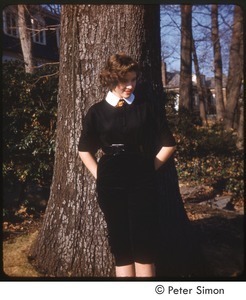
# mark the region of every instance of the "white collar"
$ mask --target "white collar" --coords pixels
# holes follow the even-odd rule
[[[118,104],[119,99],[123,99],[121,98],[120,98],[110,91],[109,91],[106,97],[106,100],[110,105],[115,106]],[[134,94],[132,94],[127,98],[123,98],[129,105],[132,104],[135,98]]]

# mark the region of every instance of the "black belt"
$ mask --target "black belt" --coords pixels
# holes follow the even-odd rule
[[[102,147],[103,152],[108,155],[117,155],[125,153],[128,154],[138,154],[143,153],[143,147],[140,145],[133,145],[117,144],[113,144],[109,146]]]

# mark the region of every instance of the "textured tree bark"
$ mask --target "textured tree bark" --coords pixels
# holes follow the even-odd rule
[[[192,5],[181,5],[181,61],[180,84],[180,94],[179,111],[186,110],[191,111],[192,101]]]
[[[25,13],[25,5],[18,5],[18,23],[19,31],[21,46],[25,64],[25,67],[26,73],[33,73],[34,71],[33,66],[32,45],[31,36],[30,32],[27,27],[27,25]]]
[[[132,56],[139,61],[143,69],[143,77],[151,81],[157,93],[161,91],[161,68],[159,18],[159,6],[153,5],[66,5],[62,7],[61,32],[60,73],[58,105],[58,112],[56,150],[53,180],[50,197],[46,211],[44,221],[38,237],[30,252],[30,257],[38,270],[49,276],[76,277],[105,277],[114,276],[114,266],[107,239],[107,228],[102,214],[97,203],[96,186],[94,180],[83,165],[78,155],[77,147],[82,127],[82,121],[89,107],[93,104],[103,99],[105,91],[99,86],[98,75],[109,55],[123,51]]]
[[[222,62],[221,53],[220,41],[218,23],[218,5],[214,4],[211,8],[212,30],[212,38],[214,53],[214,66],[215,86],[216,108],[216,118],[219,122],[223,121],[224,117],[225,109],[224,105],[222,80],[223,80]]]
[[[227,96],[226,107],[225,118],[224,123],[225,129],[229,129],[233,127],[235,112],[241,92],[243,75],[243,64],[244,66],[243,57],[243,11],[241,7],[236,5],[234,11],[234,20],[230,51],[229,70],[228,75],[228,79],[226,89],[226,98]]]

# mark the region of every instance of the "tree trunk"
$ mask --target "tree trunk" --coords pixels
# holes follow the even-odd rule
[[[221,52],[220,41],[218,23],[218,5],[212,5],[211,9],[212,29],[212,40],[214,52],[214,66],[215,86],[216,108],[216,117],[217,121],[221,122],[223,120],[225,111],[223,95],[223,89],[222,80],[223,80],[222,63]]]
[[[244,148],[244,108],[242,104],[239,108],[239,119],[237,133],[238,134],[237,138],[237,142],[236,144],[238,149],[243,150]]]
[[[181,5],[181,61],[180,84],[180,95],[179,110],[181,113],[183,109],[191,111],[192,107],[192,5]]]
[[[235,112],[240,95],[242,86],[243,72],[243,64],[244,66],[243,59],[243,12],[241,7],[236,5],[234,11],[234,20],[230,51],[229,71],[228,75],[228,79],[226,89],[226,98],[227,96],[226,107],[225,118],[224,123],[225,129],[229,129],[233,127],[234,118]]]
[[[123,51],[137,59],[143,67],[143,77],[151,80],[157,93],[161,91],[161,66],[159,20],[159,5],[148,6],[142,5],[66,5],[62,7],[61,33],[60,73],[56,149],[54,171],[50,197],[47,207],[43,224],[38,237],[30,252],[30,257],[38,270],[50,276],[60,276],[99,277],[114,276],[113,258],[110,253],[107,237],[106,223],[97,203],[97,196],[95,190],[95,181],[85,168],[78,155],[77,146],[82,127],[82,120],[89,107],[96,102],[103,99],[104,93],[98,82],[98,75],[109,55]]]
[[[33,64],[32,47],[31,34],[28,28],[27,27],[26,17],[25,10],[25,5],[18,5],[18,23],[20,39],[23,56],[24,60],[26,73],[33,73],[34,69],[33,68]]]
[[[203,83],[202,80],[199,68],[199,65],[196,50],[195,43],[193,39],[192,38],[192,43],[193,57],[196,75],[197,81],[197,87],[199,99],[200,116],[203,124],[203,125],[207,125],[207,120],[205,104],[205,94],[204,92],[205,88]]]

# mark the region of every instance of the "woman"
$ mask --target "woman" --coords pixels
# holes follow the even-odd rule
[[[85,165],[96,179],[99,204],[105,216],[108,228],[111,250],[115,258],[117,277],[155,277],[155,269],[154,264],[156,255],[157,235],[158,234],[155,173],[168,159],[173,153],[175,149],[175,141],[167,126],[164,118],[157,130],[156,117],[151,106],[151,102],[143,97],[134,97],[134,92],[139,74],[139,66],[132,58],[124,54],[117,54],[110,57],[100,75],[101,83],[109,89],[108,93],[105,99],[93,105],[89,110],[84,120],[83,129],[79,143],[79,155]],[[97,164],[95,154],[100,147],[104,154]],[[156,135],[161,146],[155,154],[154,144]]]

